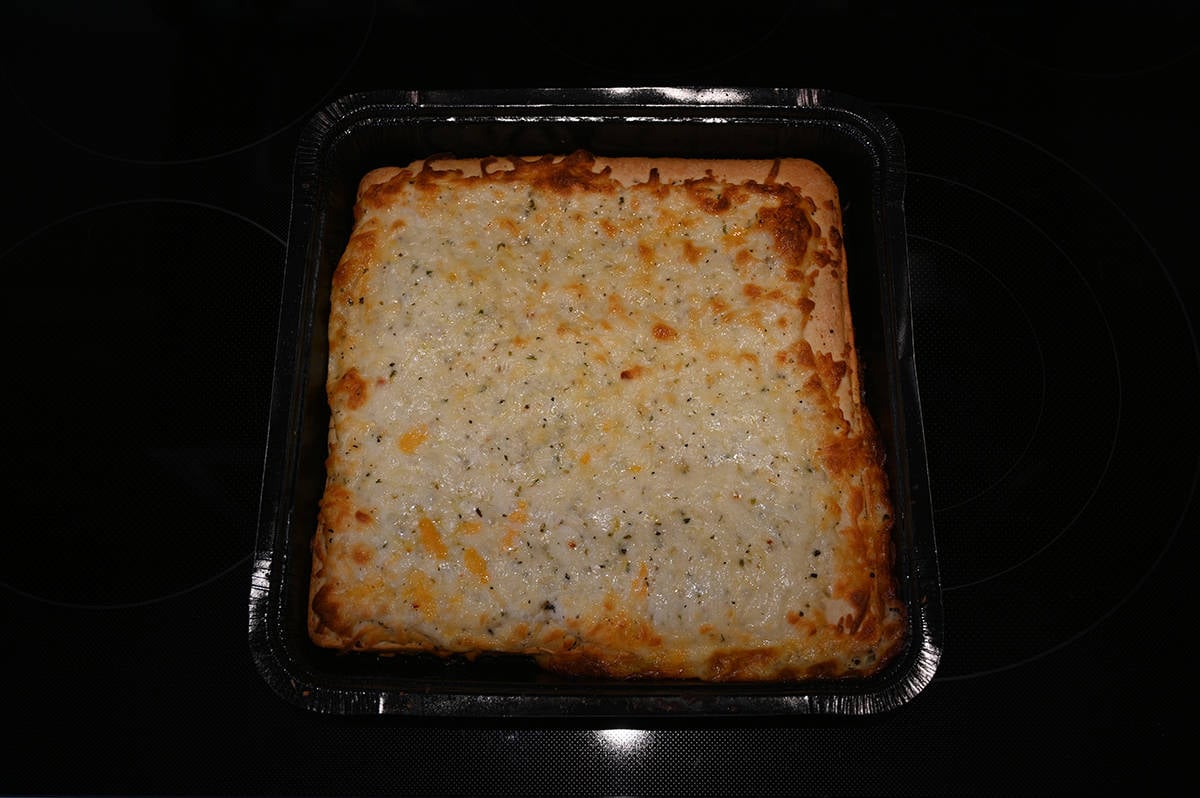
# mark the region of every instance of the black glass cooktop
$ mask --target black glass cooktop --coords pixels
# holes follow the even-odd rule
[[[354,0],[260,5],[18,3],[0,32],[6,199],[0,225],[0,266],[6,276],[8,496],[0,570],[2,661],[9,731],[0,794],[372,795],[377,794],[765,794],[1098,793],[1164,784],[1183,771],[1182,722],[1196,687],[1185,651],[1200,459],[1200,367],[1195,326],[1198,128],[1190,94],[1200,61],[1197,18],[1162,7],[1132,15],[956,18],[848,12],[841,4],[783,4],[730,19],[723,11],[622,18],[620,26],[509,7],[479,10]],[[258,674],[247,639],[247,613],[288,231],[293,157],[303,123],[333,99],[380,89],[528,88],[542,86],[800,86],[836,90],[869,102],[893,120],[904,138],[912,318],[944,608],[944,649],[933,681],[907,705],[872,717],[435,719],[339,717],[307,712],[281,699]]]

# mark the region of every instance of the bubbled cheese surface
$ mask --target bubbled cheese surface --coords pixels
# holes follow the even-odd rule
[[[870,566],[870,547],[848,545],[846,527],[861,527],[851,495],[871,480],[830,467],[820,450],[835,432],[846,439],[854,430],[834,397],[845,385],[814,386],[815,365],[804,366],[805,298],[812,294],[817,270],[799,276],[761,214],[788,199],[772,192],[747,192],[717,213],[696,198],[720,196],[723,186],[560,186],[532,180],[418,176],[403,171],[376,197],[361,204],[353,241],[338,271],[331,312],[329,485],[315,548],[314,638],[329,645],[469,652],[562,654],[568,670],[718,678],[754,652],[769,650],[796,673],[817,662],[875,656],[873,638],[846,655],[829,630],[860,626],[865,602],[848,594],[847,568]],[[808,246],[829,245],[816,229]]]

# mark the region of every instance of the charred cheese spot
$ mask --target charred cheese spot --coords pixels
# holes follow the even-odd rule
[[[340,396],[350,410],[359,409],[366,402],[368,385],[356,369],[352,368],[341,377],[336,386],[335,393]]]
[[[773,234],[776,252],[789,264],[800,265],[804,262],[812,232],[811,216],[796,202],[789,202],[774,208],[763,208],[759,214],[759,222]]]
[[[651,266],[654,265],[656,256],[654,247],[645,241],[639,241],[637,245],[637,252],[639,259],[643,265]]]
[[[652,334],[654,338],[660,341],[669,341],[675,339],[678,334],[674,328],[668,324],[661,322],[653,324],[652,330]]]

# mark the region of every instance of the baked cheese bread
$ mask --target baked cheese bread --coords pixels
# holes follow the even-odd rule
[[[551,670],[599,677],[762,681],[870,675],[896,654],[904,643],[905,613],[893,574],[890,499],[877,433],[863,401],[848,295],[839,197],[826,171],[803,158],[757,161],[598,157],[579,151],[568,155],[474,159],[437,158],[372,171],[361,180],[351,237],[332,280],[327,393],[331,413],[326,485],[312,546],[309,634],[318,646],[349,651],[527,655]]]

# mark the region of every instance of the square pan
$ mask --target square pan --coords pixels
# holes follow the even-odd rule
[[[308,710],[336,715],[402,715],[428,717],[690,717],[871,714],[898,708],[919,694],[933,677],[942,652],[941,598],[911,323],[904,210],[905,164],[902,138],[888,116],[858,99],[823,89],[688,87],[583,88],[579,89],[384,91],[351,95],[330,103],[307,121],[294,160],[293,193],[249,610],[249,639],[257,669],[276,694]],[[316,647],[307,639],[306,604],[311,558],[309,546],[324,485],[329,412],[325,396],[330,278],[350,235],[357,182],[366,171],[446,152],[463,157],[572,152],[579,148],[604,156],[667,156],[709,158],[806,157],[824,166],[841,192],[852,311],[866,398],[883,440],[895,514],[894,538],[900,594],[909,610],[909,639],[901,655],[872,677],[831,681],[728,683],[605,680],[554,675],[523,661],[481,658],[469,663],[426,655],[341,654]]]

